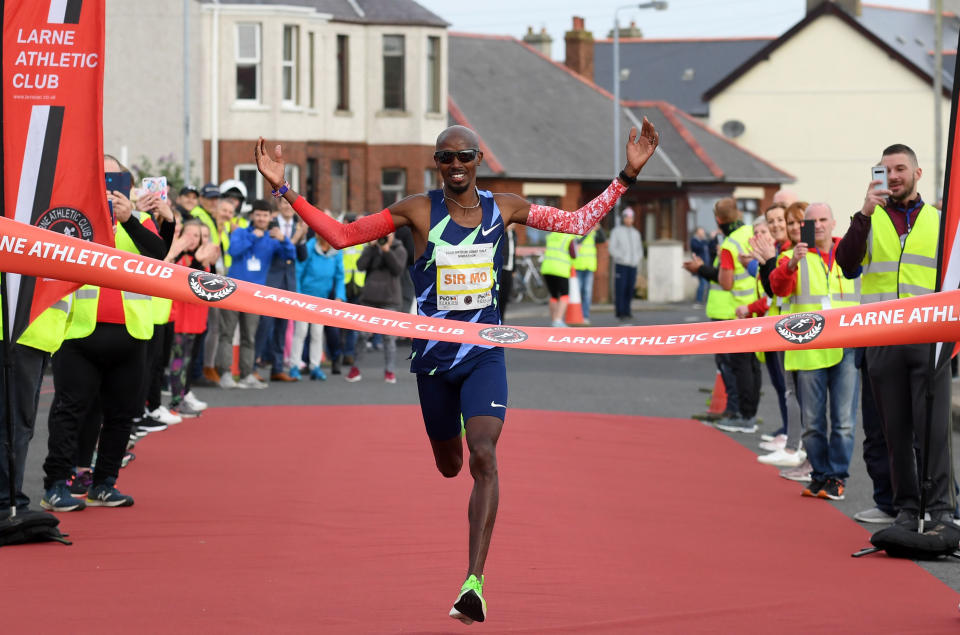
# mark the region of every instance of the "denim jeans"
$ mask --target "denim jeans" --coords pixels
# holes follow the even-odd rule
[[[803,444],[812,467],[812,478],[821,481],[831,478],[846,480],[849,476],[848,471],[853,449],[859,379],[859,373],[855,364],[855,349],[845,349],[841,361],[832,367],[798,372],[798,381],[801,397],[804,429]],[[828,433],[827,425],[828,397],[829,401],[830,428]]]
[[[585,319],[589,319],[594,277],[594,271],[582,270],[577,269],[576,274],[580,289],[582,314]]]

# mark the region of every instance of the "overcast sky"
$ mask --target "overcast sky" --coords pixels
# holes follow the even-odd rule
[[[616,8],[629,4],[622,0],[482,0],[453,3],[448,0],[415,0],[450,23],[450,30],[462,32],[502,34],[522,38],[529,26],[538,32],[544,26],[553,39],[553,58],[562,59],[564,54],[563,35],[572,26],[572,16],[578,15],[586,18],[586,27],[598,39],[606,38],[612,27]],[[807,0],[668,0],[669,5],[666,11],[623,9],[618,13],[622,26],[635,20],[647,38],[778,36],[804,17]],[[930,0],[882,0],[875,4],[917,9],[929,9]]]

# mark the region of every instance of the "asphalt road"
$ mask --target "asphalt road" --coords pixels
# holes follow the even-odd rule
[[[534,351],[508,350],[507,355],[511,408],[605,413],[686,419],[705,410],[705,390],[713,386],[715,368],[712,355],[676,356],[631,356],[563,354]],[[279,404],[417,404],[417,394],[414,377],[403,369],[410,344],[398,344],[398,383],[390,386],[382,381],[382,353],[368,352],[363,361],[364,380],[350,384],[333,375],[326,382],[305,381],[272,385],[267,390],[225,391],[215,388],[197,388],[197,397],[210,403],[210,407]],[[41,495],[42,463],[46,448],[46,420],[53,389],[49,375],[45,379],[36,434],[28,455],[26,491],[37,506]],[[871,497],[872,487],[862,462],[861,429],[859,425],[845,501],[829,502],[851,518],[856,512],[873,506]],[[646,325],[704,321],[703,311],[688,304],[652,305],[635,301],[636,325]],[[548,325],[547,307],[524,303],[511,309],[505,322],[520,325]],[[771,431],[780,424],[775,395],[765,376],[759,414],[765,423],[761,431]],[[951,587],[960,590],[960,563],[950,560],[919,564]],[[595,307],[592,318],[594,326],[615,326],[610,305]],[[757,453],[758,435],[729,434],[732,438]],[[696,463],[697,458],[677,447],[677,470]],[[712,491],[708,477],[704,479],[703,496],[723,496],[722,492]],[[692,517],[696,517],[697,501],[690,501]],[[763,513],[763,501],[757,500],[757,514]],[[870,544],[865,540],[863,545],[851,545],[851,551]],[[775,467],[770,469],[770,478],[778,478]],[[954,431],[954,447],[958,447],[958,434]],[[955,471],[960,466],[955,457]]]

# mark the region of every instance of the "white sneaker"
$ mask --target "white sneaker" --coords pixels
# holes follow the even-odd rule
[[[268,384],[260,380],[251,373],[237,382],[236,387],[242,389],[264,389],[268,387]]]
[[[769,454],[756,457],[758,462],[769,465],[773,465],[783,467],[797,467],[803,464],[806,458],[806,454],[802,449],[794,452],[788,452],[786,449],[782,448],[774,451]]]
[[[183,398],[183,402],[188,404],[192,410],[199,412],[206,410],[208,406],[207,402],[201,401],[190,391],[185,394]]]
[[[219,383],[221,388],[226,389],[231,389],[238,388],[238,384],[233,377],[231,372],[228,371],[221,375]]]
[[[182,418],[179,416],[170,412],[165,406],[160,405],[153,411],[149,413],[149,417],[155,421],[168,425],[173,425],[182,422]]]
[[[768,452],[773,452],[777,450],[785,448],[787,440],[787,435],[783,434],[777,435],[770,441],[761,441],[758,445],[759,448]]]
[[[857,521],[865,523],[893,523],[895,519],[894,517],[889,515],[878,508],[874,507],[869,509],[858,512],[852,517]]]

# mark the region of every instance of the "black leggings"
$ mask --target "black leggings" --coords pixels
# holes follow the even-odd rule
[[[79,430],[89,416],[95,417],[102,413],[103,421],[99,437],[98,456],[93,478],[95,484],[103,483],[108,478],[117,478],[130,433],[133,418],[142,414],[143,406],[141,389],[144,376],[147,341],[133,338],[122,324],[98,323],[93,333],[86,338],[66,340],[53,358],[55,396],[49,415],[48,454],[44,463],[44,488],[49,489],[54,483],[70,476],[77,454]],[[99,412],[93,411],[92,406],[99,397],[101,405]]]

